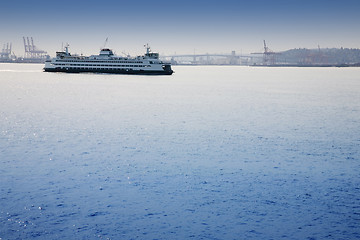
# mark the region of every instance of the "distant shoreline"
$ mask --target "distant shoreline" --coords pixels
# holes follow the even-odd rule
[[[299,64],[273,64],[269,65],[255,64],[248,65],[230,64],[175,64],[172,66],[238,66],[259,67],[296,67],[307,68],[316,67],[325,68],[334,67],[338,68],[349,67],[360,67],[360,63],[356,63],[354,64],[322,64],[318,65],[314,64],[313,65],[309,64],[303,64],[305,65]],[[44,62],[40,62],[22,61],[0,61],[0,63],[4,63],[17,64],[21,63],[26,64],[44,64]]]
[[[290,64],[283,64],[263,65],[259,64],[245,65],[234,65],[228,64],[175,64],[172,66],[239,66],[258,67],[319,67],[323,68],[334,67],[340,68],[338,67],[360,67],[360,63],[356,63],[358,64],[338,64],[310,65]]]

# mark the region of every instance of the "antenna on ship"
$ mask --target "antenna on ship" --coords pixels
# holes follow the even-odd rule
[[[151,50],[148,43],[145,45],[144,46],[146,49],[146,54],[149,54]]]
[[[69,53],[68,49],[70,45],[67,43],[66,43],[64,47],[65,49],[66,54],[68,55]]]
[[[108,41],[108,36],[105,40],[104,44],[102,48],[104,49],[105,48]]]

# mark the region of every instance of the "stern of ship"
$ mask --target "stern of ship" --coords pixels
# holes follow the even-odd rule
[[[171,64],[164,64],[162,67],[165,73],[165,74],[170,75],[172,75],[174,71],[171,69]]]

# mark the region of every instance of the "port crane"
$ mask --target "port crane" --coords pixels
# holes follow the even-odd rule
[[[265,40],[263,40],[264,48],[264,52],[260,53],[259,52],[253,53],[250,54],[262,54],[263,56],[263,65],[274,65],[276,61],[275,56],[280,53],[277,53],[275,52],[268,48],[268,47]]]
[[[30,37],[23,37],[25,52],[25,58],[36,58],[40,59],[42,58],[46,58],[46,56],[47,52],[42,50],[38,49],[34,44],[33,38],[31,36],[31,42],[29,38]]]
[[[12,43],[9,44],[9,43],[5,44],[4,45],[2,51],[0,53],[0,59],[10,60],[12,56],[11,57],[12,51]]]

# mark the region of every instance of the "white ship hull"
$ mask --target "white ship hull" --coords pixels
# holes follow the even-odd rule
[[[149,47],[147,47],[147,53],[143,56],[139,56],[134,58],[115,56],[110,49],[102,49],[99,55],[93,55],[89,57],[79,56],[72,56],[68,53],[68,49],[66,46],[66,52],[57,52],[57,57],[46,61],[45,64],[44,71],[49,72],[56,72],[79,73],[86,72],[101,73],[124,74],[133,74],[156,75],[170,75],[173,73],[170,63],[164,63],[158,59],[158,53],[151,53]]]

